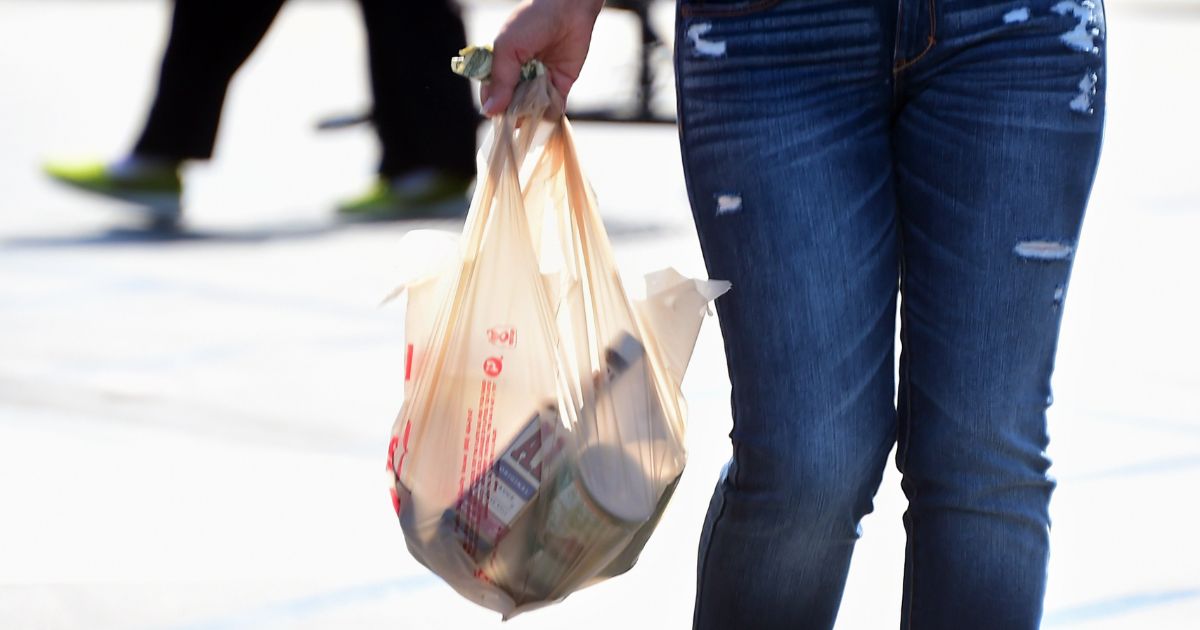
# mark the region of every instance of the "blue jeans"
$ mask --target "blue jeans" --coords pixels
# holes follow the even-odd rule
[[[714,493],[700,543],[695,627],[701,629],[832,628],[862,517],[869,512],[892,445],[909,506],[904,517],[907,539],[901,628],[1030,630],[1040,624],[1048,550],[1048,503],[1054,484],[1048,474],[1046,413],[1063,299],[1099,152],[1104,111],[1104,24],[1102,7],[1085,0],[680,0],[676,49],[680,134],[690,199],[709,274],[733,282],[733,290],[717,302],[732,388],[733,456]],[[901,349],[897,387],[894,358],[898,295]]]

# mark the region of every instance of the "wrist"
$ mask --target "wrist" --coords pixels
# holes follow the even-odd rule
[[[531,5],[548,5],[557,12],[569,11],[586,17],[593,22],[599,14],[605,4],[605,0],[532,0]]]

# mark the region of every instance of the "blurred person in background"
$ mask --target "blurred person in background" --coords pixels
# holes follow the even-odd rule
[[[453,0],[422,0],[414,2],[359,0],[366,27],[374,108],[371,117],[382,147],[377,180],[362,196],[338,205],[338,214],[346,218],[394,219],[450,212],[460,214],[466,211],[465,195],[475,175],[475,142],[478,119],[468,84],[448,71],[446,59],[465,45],[464,25]],[[234,74],[259,44],[285,0],[176,0],[169,39],[163,58],[155,97],[141,133],[129,154],[109,163],[50,161],[44,167],[52,178],[77,188],[133,202],[161,222],[171,223],[180,216],[182,189],[181,168],[187,161],[211,158],[226,93]]]
[[[1105,106],[1105,14],[1096,0],[679,0],[675,50],[679,129],[684,169],[693,215],[710,277],[731,281],[733,289],[717,301],[732,390],[732,457],[715,490],[700,539],[694,625],[699,630],[828,629],[834,626],[854,547],[894,445],[907,501],[901,629],[1034,630],[1040,626],[1049,548],[1049,499],[1055,484],[1048,474],[1046,413],[1066,286],[1099,155]],[[491,83],[481,92],[487,115],[505,111],[522,61],[538,58],[564,97],[582,68],[601,0],[525,0],[497,37]],[[901,347],[897,389],[894,358],[898,295]]]

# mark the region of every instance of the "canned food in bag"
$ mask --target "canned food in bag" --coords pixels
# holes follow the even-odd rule
[[[533,554],[527,567],[529,582],[541,597],[552,597],[555,590],[573,582],[573,572],[594,553],[605,554],[607,550],[620,548],[622,541],[631,536],[653,515],[656,505],[641,500],[637,493],[624,492],[621,488],[636,488],[647,483],[641,465],[618,446],[605,444],[587,447],[575,462],[563,462],[552,485],[548,485],[545,515],[540,521],[536,537],[537,552]]]

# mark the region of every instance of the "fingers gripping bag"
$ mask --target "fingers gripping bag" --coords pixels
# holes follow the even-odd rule
[[[460,239],[440,248],[449,263],[398,288],[407,297],[404,402],[392,431],[387,464],[393,500],[410,554],[468,599],[508,617],[562,599],[577,589],[630,569],[661,516],[685,465],[684,408],[680,385],[709,302],[728,289],[729,283],[688,279],[669,269],[647,275],[646,299],[632,303],[622,285],[594,197],[581,172],[571,131],[546,76],[536,74],[520,84],[507,114],[494,120],[491,136],[480,151],[480,178]],[[412,233],[408,245],[430,248],[431,234]]]

